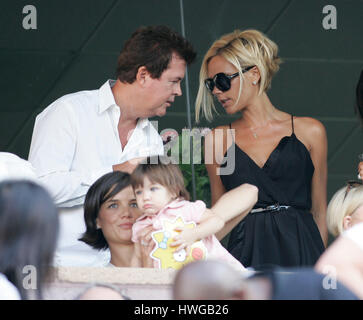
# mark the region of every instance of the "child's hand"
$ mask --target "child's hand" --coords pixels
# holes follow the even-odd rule
[[[172,247],[176,247],[175,253],[176,252],[185,249],[188,255],[190,248],[192,244],[198,240],[195,233],[193,229],[189,229],[189,228],[186,229],[179,227],[178,227],[173,230],[180,233],[174,237],[173,238],[174,242],[170,243],[171,248]]]

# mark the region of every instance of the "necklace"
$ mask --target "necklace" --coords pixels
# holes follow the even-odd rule
[[[257,139],[258,137],[257,133],[254,131],[253,130],[251,127],[250,129],[254,138]]]
[[[256,131],[257,130],[258,130],[267,126],[270,125],[271,121],[267,121],[264,125],[257,127],[254,128],[250,127],[249,128],[252,134],[255,139],[258,139],[258,135]]]

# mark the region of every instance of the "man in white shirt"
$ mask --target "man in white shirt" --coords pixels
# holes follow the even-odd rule
[[[92,184],[104,174],[116,170],[132,172],[140,160],[145,157],[164,153],[163,143],[157,131],[148,120],[149,117],[166,115],[166,107],[170,107],[176,97],[182,94],[180,84],[185,74],[186,65],[191,63],[196,55],[190,43],[177,33],[165,26],[139,27],[125,44],[118,58],[117,81],[107,80],[99,90],[76,92],[59,98],[38,115],[35,123],[29,156],[29,160],[34,167],[38,177],[47,187],[53,196],[57,205],[61,207],[60,218],[60,237],[55,264],[65,266],[100,266],[108,262],[109,257],[108,253],[99,253],[78,240],[85,230],[83,214],[83,204],[85,195]]]

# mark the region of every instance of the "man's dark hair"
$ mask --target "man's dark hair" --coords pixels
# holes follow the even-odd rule
[[[117,78],[122,82],[132,83],[135,81],[137,72],[141,66],[145,66],[152,78],[159,79],[163,71],[167,69],[172,57],[173,53],[180,57],[189,65],[194,61],[196,54],[191,44],[182,36],[168,27],[160,25],[161,26],[155,26],[141,27],[136,30],[125,44],[119,56],[116,74]]]

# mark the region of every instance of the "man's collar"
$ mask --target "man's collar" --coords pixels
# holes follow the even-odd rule
[[[111,88],[116,82],[116,80],[108,80],[100,87],[99,92],[99,111],[100,115],[102,113],[109,108],[116,105],[116,104]]]
[[[99,112],[100,114],[107,110],[109,108],[113,106],[117,106],[111,89],[114,85],[116,82],[116,80],[109,79],[100,87],[99,92]],[[148,118],[139,118],[138,120],[138,124],[139,128],[143,129],[147,127],[149,123],[149,122]]]
[[[148,126],[149,122],[150,121],[146,118],[139,118],[138,120],[138,124],[141,129],[143,129]]]

